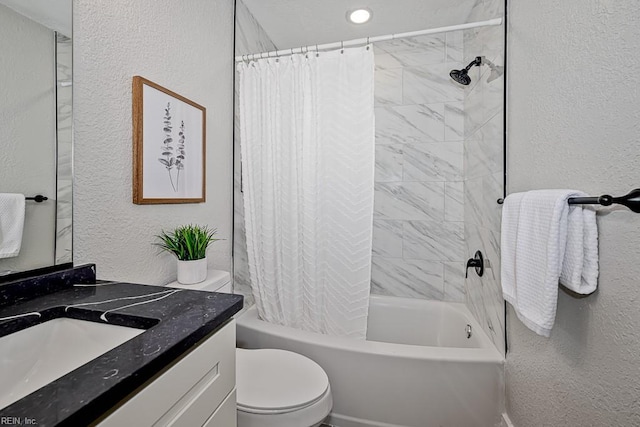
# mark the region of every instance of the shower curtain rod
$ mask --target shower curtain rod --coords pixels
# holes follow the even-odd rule
[[[311,51],[316,51],[333,49],[382,41],[412,37],[475,28],[489,26],[497,26],[502,24],[504,18],[497,18],[489,20],[482,21],[417,31],[386,35],[356,39],[345,41],[324,44],[307,46],[268,52],[243,55],[235,57],[235,62],[241,62],[247,60],[252,60],[261,58],[276,57],[291,55],[295,53],[305,53]]]

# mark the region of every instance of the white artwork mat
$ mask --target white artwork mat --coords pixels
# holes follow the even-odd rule
[[[203,114],[201,110],[143,83],[143,199],[165,199],[170,198],[187,199],[204,197],[203,188]]]

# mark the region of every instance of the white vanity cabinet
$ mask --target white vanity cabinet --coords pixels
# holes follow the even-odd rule
[[[235,354],[235,321],[233,319],[184,356],[157,375],[131,397],[104,418],[97,423],[97,427],[121,427],[125,426],[148,427],[201,427],[236,427]]]

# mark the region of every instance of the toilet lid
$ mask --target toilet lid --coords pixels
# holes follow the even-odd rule
[[[268,349],[251,350],[237,349],[237,376],[237,404],[240,409],[263,411],[283,411],[296,409],[308,406],[319,400],[327,390],[329,386],[328,376],[318,364],[304,356],[284,350]]]

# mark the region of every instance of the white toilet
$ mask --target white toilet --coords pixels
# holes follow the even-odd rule
[[[315,362],[299,354],[279,349],[263,349],[251,350],[237,348],[236,354],[237,419],[239,427],[319,427],[331,410],[333,401],[328,378],[323,369]],[[190,285],[182,285],[174,281],[166,286],[177,288],[215,292],[231,293],[230,275],[227,271],[209,270],[207,279],[201,283]]]

